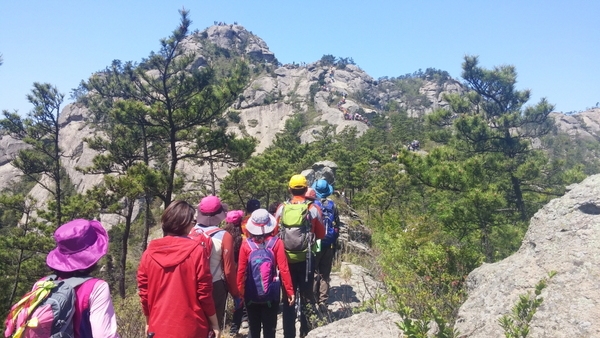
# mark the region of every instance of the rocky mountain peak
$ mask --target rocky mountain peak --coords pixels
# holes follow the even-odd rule
[[[235,51],[241,55],[248,55],[253,61],[261,61],[270,63],[275,61],[275,57],[274,53],[270,51],[264,40],[248,31],[243,26],[236,24],[218,23],[197,34],[202,38],[204,38],[214,44],[218,47]]]

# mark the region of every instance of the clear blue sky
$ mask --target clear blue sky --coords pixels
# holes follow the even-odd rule
[[[189,8],[193,29],[203,30],[217,21],[229,23],[237,22],[263,39],[281,63],[317,61],[326,53],[341,57],[352,57],[358,65],[374,78],[401,75],[430,67],[448,71],[454,77],[460,80],[461,66],[464,54],[479,55],[481,65],[487,68],[505,64],[515,65],[518,73],[517,89],[532,89],[532,105],[544,96],[562,112],[585,110],[600,101],[600,1],[580,0],[520,0],[490,1],[486,0],[422,1],[395,0],[345,1],[334,0],[272,1],[215,0],[211,1],[165,0],[145,1],[113,0],[93,1],[71,0],[32,0],[20,1],[0,0],[0,51],[5,62],[0,68],[0,110],[18,110],[23,115],[33,108],[25,98],[35,82],[48,82],[58,87],[68,100],[70,91],[94,72],[105,68],[113,60],[138,61],[159,48],[159,39],[168,36],[179,22],[178,8]]]

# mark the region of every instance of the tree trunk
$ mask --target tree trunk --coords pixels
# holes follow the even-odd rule
[[[152,224],[152,222],[150,222],[151,212],[150,208],[151,206],[151,198],[149,194],[148,193],[145,197],[145,208],[144,225],[144,229],[141,247],[143,253],[146,250],[148,242],[149,234],[149,229]]]
[[[122,240],[122,250],[120,260],[119,291],[120,297],[124,299],[126,295],[126,287],[125,283],[126,275],[126,267],[128,248],[128,240],[130,232],[133,209],[134,203],[128,199],[127,203],[127,210],[125,226],[123,233]]]
[[[210,167],[211,183],[212,195],[216,195],[216,186],[214,168],[214,164],[212,159],[210,159],[209,162]]]
[[[56,189],[56,202],[57,224],[57,229],[62,223],[62,204],[61,173],[61,166],[59,146],[59,133],[60,127],[58,123],[58,117],[59,113],[57,111],[57,115],[55,123],[55,137],[54,141],[55,151],[53,155],[55,156],[54,170]]]
[[[517,210],[520,212],[522,221],[527,221],[527,216],[525,208],[525,204],[523,200],[522,191],[520,185],[520,180],[512,175],[511,176],[511,181],[513,186],[513,190],[515,194],[515,202]]]

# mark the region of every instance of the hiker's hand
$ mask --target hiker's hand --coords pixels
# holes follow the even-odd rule
[[[213,337],[217,338],[220,338],[221,336],[221,331],[217,328],[218,329],[213,329],[214,334],[215,336]]]
[[[288,302],[290,306],[293,306],[295,301],[295,295],[290,295],[292,296],[288,296]]]

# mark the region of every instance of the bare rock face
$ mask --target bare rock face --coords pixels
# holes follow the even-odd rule
[[[570,115],[554,112],[549,115],[554,119],[557,127],[562,131],[573,137],[578,137],[593,140],[600,138],[600,108],[595,108],[576,114]]]
[[[570,191],[562,197],[553,200],[537,212],[531,220],[529,228],[518,252],[502,261],[492,264],[485,264],[469,274],[467,281],[469,297],[459,310],[458,319],[455,326],[460,332],[462,337],[504,337],[502,328],[498,324],[498,319],[503,315],[508,314],[519,299],[519,295],[533,292],[536,283],[553,271],[557,272],[542,293],[544,300],[533,317],[529,337],[571,338],[576,337],[600,337],[600,226],[600,174],[586,178],[583,182],[569,187]]]
[[[28,147],[27,144],[8,135],[0,136],[0,167],[10,162],[18,155],[19,151]]]
[[[331,338],[335,337],[354,338],[372,337],[383,338],[396,338],[401,337],[402,332],[395,323],[402,321],[400,315],[396,313],[386,311],[381,313],[374,313],[364,312],[356,314],[348,318],[342,319],[325,326],[314,329],[308,333],[307,338]]]
[[[0,181],[0,191],[8,187],[18,179],[22,173],[10,163],[18,154],[19,151],[28,147],[26,143],[15,139],[8,135],[0,136],[0,177],[3,177]]]
[[[243,26],[237,25],[214,25],[204,30],[207,34],[207,39],[222,48],[237,50],[244,54],[248,55],[256,60],[262,60],[268,62],[274,61],[275,57],[273,53],[269,50],[267,45],[263,40],[247,31]]]
[[[295,110],[292,106],[281,102],[268,105],[255,106],[247,109],[240,110],[240,124],[231,126],[229,130],[235,132],[239,135],[248,135],[256,138],[259,142],[256,148],[256,153],[262,153],[274,141],[276,134],[284,129],[286,120],[292,116]]]

